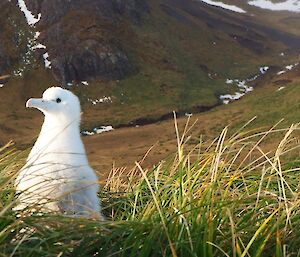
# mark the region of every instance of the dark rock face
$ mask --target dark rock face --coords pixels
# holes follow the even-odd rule
[[[85,46],[91,44],[91,48],[80,47],[76,48],[70,53],[59,56],[52,60],[52,65],[54,74],[57,79],[62,79],[63,82],[78,81],[89,80],[87,79],[98,77],[103,77],[107,79],[122,79],[133,70],[133,69],[125,53],[116,48],[114,50],[113,46],[107,45],[102,45],[98,43],[91,40],[84,42]]]
[[[27,50],[26,40],[24,40],[26,36],[27,30],[27,25],[23,18],[19,14],[19,10],[16,6],[16,3],[5,1],[0,1],[0,8],[1,12],[0,19],[0,26],[1,30],[0,35],[0,76],[8,74],[11,72],[13,66],[19,63],[22,53]]]
[[[5,72],[9,66],[10,62],[10,58],[8,56],[7,57],[5,53],[3,44],[0,41],[0,76],[5,73]]]
[[[41,21],[37,25],[38,29],[42,32],[40,39],[46,45],[52,64],[52,69],[56,78],[64,83],[93,79],[121,79],[135,70],[128,58],[125,47],[123,47],[122,42],[123,31],[128,30],[129,24],[125,25],[125,21],[129,21],[134,24],[139,25],[142,21],[142,17],[149,12],[147,1],[143,0],[74,0],[70,1],[64,0],[26,0],[27,7],[35,14],[42,13]]]

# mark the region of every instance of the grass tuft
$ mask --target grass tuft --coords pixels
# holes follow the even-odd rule
[[[14,193],[12,182],[16,173],[24,159],[24,154],[13,149],[9,145],[0,150],[0,186],[1,190],[0,233],[0,256],[208,256],[256,257],[261,256],[299,256],[300,234],[299,230],[300,222],[299,181],[300,169],[296,166],[299,146],[295,133],[299,130],[299,124],[293,125],[286,129],[276,129],[277,124],[265,132],[253,130],[247,132],[244,128],[231,136],[226,127],[213,142],[201,142],[197,145],[189,144],[191,126],[188,121],[182,133],[179,130],[175,116],[175,128],[177,136],[177,152],[151,169],[144,169],[142,162],[136,164],[136,168],[129,172],[124,169],[113,169],[103,186],[100,195],[103,206],[103,211],[108,220],[102,222],[89,219],[75,218],[46,214],[33,214],[29,217],[18,216],[10,210],[14,204]],[[263,142],[267,137],[276,138],[279,146],[272,150],[264,150]]]

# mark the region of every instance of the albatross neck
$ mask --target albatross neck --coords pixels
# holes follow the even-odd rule
[[[59,144],[62,149],[66,150],[70,150],[74,151],[75,150],[79,152],[84,152],[84,148],[80,136],[80,120],[79,118],[75,120],[71,121],[67,121],[63,119],[59,119],[58,117],[50,116],[46,115],[42,127],[39,137],[37,141],[38,144],[52,144],[53,141],[56,141],[55,145]]]

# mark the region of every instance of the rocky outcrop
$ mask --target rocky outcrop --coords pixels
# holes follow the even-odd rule
[[[35,14],[42,13],[41,21],[37,25],[37,29],[42,32],[40,39],[47,47],[52,65],[52,69],[55,77],[64,83],[93,79],[121,79],[135,71],[135,68],[129,59],[126,49],[123,44],[124,31],[128,31],[128,20],[132,23],[137,25],[141,24],[143,16],[149,12],[147,1],[143,0],[74,0],[70,1],[60,0],[43,1],[37,0],[26,0],[27,7]]]
[[[26,34],[28,34],[26,23],[23,18],[23,17],[19,15],[19,11],[15,3],[6,1],[0,1],[0,8],[1,12],[0,19],[0,26],[1,30],[0,37],[0,77],[4,75],[8,74],[12,71],[13,67],[17,65],[21,60],[22,56],[26,51],[27,47]]]
[[[69,52],[64,52],[64,54],[58,55],[52,59],[52,67],[54,75],[57,79],[61,80],[65,83],[73,81],[80,81],[87,80],[92,78],[121,79],[134,70],[133,66],[130,63],[126,54],[122,51],[113,45],[106,45],[91,39],[90,40],[86,40]]]

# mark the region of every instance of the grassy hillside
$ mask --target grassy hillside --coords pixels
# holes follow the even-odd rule
[[[199,119],[193,131],[196,138],[201,134],[210,139],[215,136],[229,123],[235,130],[254,116],[258,116],[252,127],[271,126],[285,116],[287,125],[298,121],[297,103],[299,69],[277,77],[276,73],[285,66],[299,61],[297,50],[287,44],[286,39],[297,37],[297,32],[291,30],[289,25],[283,25],[283,19],[295,18],[295,14],[281,13],[272,16],[270,12],[251,7],[246,15],[239,14],[208,6],[198,1],[152,1],[150,3],[150,14],[144,17],[142,25],[133,25],[125,20],[118,30],[118,38],[122,43],[136,69],[135,73],[124,80],[116,81],[90,81],[88,86],[82,84],[69,87],[79,96],[82,104],[83,114],[82,129],[91,129],[98,126],[127,124],[137,119],[158,120],[174,110],[179,113],[194,112],[193,120]],[[155,148],[147,160],[147,165],[152,165],[170,154],[174,149],[174,126],[172,120],[137,128],[123,128],[110,133],[84,138],[89,156],[94,167],[102,174],[107,174],[114,162],[119,166],[133,166],[135,161],[143,156],[152,145],[156,144],[160,146]],[[0,142],[3,146],[10,139],[15,140],[19,148],[28,148],[34,141],[38,134],[43,117],[37,110],[25,110],[24,106],[27,98],[40,96],[47,87],[60,84],[53,78],[51,70],[45,70],[42,58],[38,56],[34,66],[27,65],[22,77],[11,77],[0,90],[1,101],[0,106]],[[262,76],[250,85],[255,87],[255,91],[239,101],[226,106],[219,101],[219,94],[236,91],[236,87],[225,83],[227,78],[247,79],[258,73],[258,68],[265,65],[272,67],[266,76]],[[94,105],[92,102],[105,96],[110,97],[111,101]],[[215,105],[220,105],[207,113],[196,115],[197,110],[208,109]],[[19,29],[26,25],[18,21]],[[282,91],[275,91],[282,86],[287,86]],[[26,53],[26,49],[20,48],[19,51]],[[179,123],[184,123],[186,118],[182,118]],[[0,20],[5,23],[3,16]]]
[[[205,113],[195,114],[191,117],[191,123],[195,123],[191,132],[193,138],[191,145],[196,144],[201,137],[206,140],[211,139],[218,135],[225,126],[229,126],[232,134],[234,133],[250,120],[256,117],[256,119],[247,126],[248,129],[259,130],[267,130],[280,121],[282,122],[276,128],[285,128],[300,121],[299,110],[300,83],[298,75],[299,68],[291,72],[280,76],[274,74],[274,78],[264,82],[264,86],[258,87],[251,93],[240,100],[227,105],[219,106]],[[146,159],[145,164],[148,167],[158,162],[162,159],[170,155],[172,151],[176,151],[174,127],[174,123],[171,118],[170,120],[136,128],[124,128],[108,133],[84,138],[88,153],[93,166],[98,170],[100,176],[104,176],[111,168],[113,163],[118,167],[125,166],[130,167],[134,166],[135,161],[141,159],[150,147],[154,145],[154,147]],[[277,148],[278,142],[269,136],[264,141],[265,150]],[[180,128],[184,127],[187,117],[183,117],[178,119]],[[285,87],[279,91],[278,91],[281,87]]]
[[[81,88],[80,90],[90,98],[103,95],[109,95],[113,97],[113,104],[101,105],[89,107],[88,119],[91,127],[102,121],[115,125],[139,118],[145,117],[152,118],[158,117],[173,110],[191,110],[197,106],[213,106],[220,103],[218,96],[227,92],[236,90],[236,88],[228,86],[225,82],[227,78],[238,78],[245,79],[258,73],[258,68],[264,65],[275,66],[283,65],[285,58],[280,58],[279,53],[285,50],[286,46],[279,42],[268,40],[266,35],[254,28],[245,34],[247,25],[235,25],[240,21],[236,19],[230,20],[237,14],[228,15],[223,17],[222,11],[206,9],[196,3],[192,4],[189,8],[194,8],[200,12],[193,13],[190,9],[184,10],[181,5],[162,1],[159,5],[155,0],[152,4],[151,16],[146,19],[144,26],[135,28],[135,38],[131,38],[127,47],[132,54],[132,58],[138,69],[137,74],[119,82],[102,83],[92,82],[89,89]],[[201,17],[203,11],[209,18]],[[218,20],[219,24],[213,24]]]
[[[258,19],[254,18],[250,14],[242,15],[217,8],[213,8],[197,1],[153,1],[149,1],[150,13],[144,17],[142,25],[133,25],[125,20],[120,23],[120,28],[112,30],[112,34],[117,33],[116,40],[121,42],[136,70],[133,74],[123,80],[118,81],[89,81],[89,86],[84,86],[80,82],[78,88],[75,84],[69,88],[76,92],[80,98],[83,106],[84,116],[83,129],[90,129],[102,125],[110,125],[117,126],[138,119],[156,119],[174,110],[182,112],[214,106],[220,104],[219,95],[229,92],[234,92],[236,88],[225,83],[227,78],[234,78],[245,79],[257,74],[259,67],[264,65],[280,67],[291,62],[294,58],[295,49],[291,48],[285,40],[290,38],[292,32],[283,27],[276,28],[279,22],[273,23],[264,21],[262,17]],[[30,65],[23,66],[22,62],[13,67],[15,71],[22,67],[23,73],[22,77],[12,77],[0,91],[3,106],[15,104],[12,108],[2,108],[1,118],[5,123],[6,128],[1,130],[1,136],[0,141],[5,141],[10,137],[20,137],[20,141],[28,143],[37,132],[36,126],[41,120],[38,113],[24,111],[24,104],[28,97],[41,95],[42,91],[50,86],[60,84],[54,80],[51,70],[45,70],[42,57],[35,53],[36,63],[32,60]],[[22,136],[21,132],[7,133],[14,130],[19,122],[8,118],[17,116],[19,120],[26,123],[31,115],[33,116],[30,123],[24,129]],[[105,96],[111,97],[111,102],[94,105],[91,102]],[[19,29],[23,29],[24,25],[18,23]],[[280,52],[286,52],[284,57],[280,56]],[[69,26],[74,29],[76,23]],[[271,15],[266,15],[267,21]]]
[[[267,79],[261,82],[255,90],[240,100],[227,105],[222,105],[217,107],[210,111],[192,116],[192,122],[197,121],[192,131],[193,136],[196,140],[201,136],[207,139],[215,137],[225,126],[229,125],[234,132],[251,119],[257,115],[257,119],[247,126],[253,128],[261,128],[268,129],[282,119],[284,119],[280,126],[285,127],[300,120],[299,113],[299,98],[300,92],[299,71],[299,67],[294,70],[280,76],[275,73]],[[117,167],[124,166],[132,167],[135,161],[142,157],[153,144],[155,147],[146,161],[147,166],[152,165],[168,155],[175,150],[174,140],[175,142],[174,126],[173,119],[169,120],[137,128],[122,128],[106,134],[97,135],[83,138],[93,167],[98,171],[101,176],[106,176],[114,162]],[[2,88],[0,93],[5,93],[7,102],[2,101],[1,106],[3,110],[7,109],[8,102],[15,103],[10,109],[10,114],[1,113],[1,120],[10,120],[10,122],[4,122],[1,126],[1,136],[3,145],[10,139],[14,139],[19,146],[25,143],[25,148],[28,148],[28,142],[33,142],[39,131],[42,120],[42,115],[38,111],[25,109],[24,106],[26,99],[35,94],[37,88],[31,87],[31,83],[26,85],[20,79],[18,84],[13,85],[15,89],[12,95],[11,88],[7,87]],[[83,121],[86,125],[89,121],[89,117],[95,114],[84,107]],[[109,109],[109,103],[101,105],[101,111],[97,114],[105,116]],[[187,117],[183,117],[179,119],[180,126],[184,126]],[[276,147],[276,143],[271,140],[267,140],[270,148]],[[40,85],[39,95],[43,92],[43,85]],[[280,87],[285,87],[283,90],[277,91]],[[95,108],[91,103],[86,103],[93,108]],[[111,120],[107,119],[108,125]],[[123,108],[125,113],[126,107]]]

